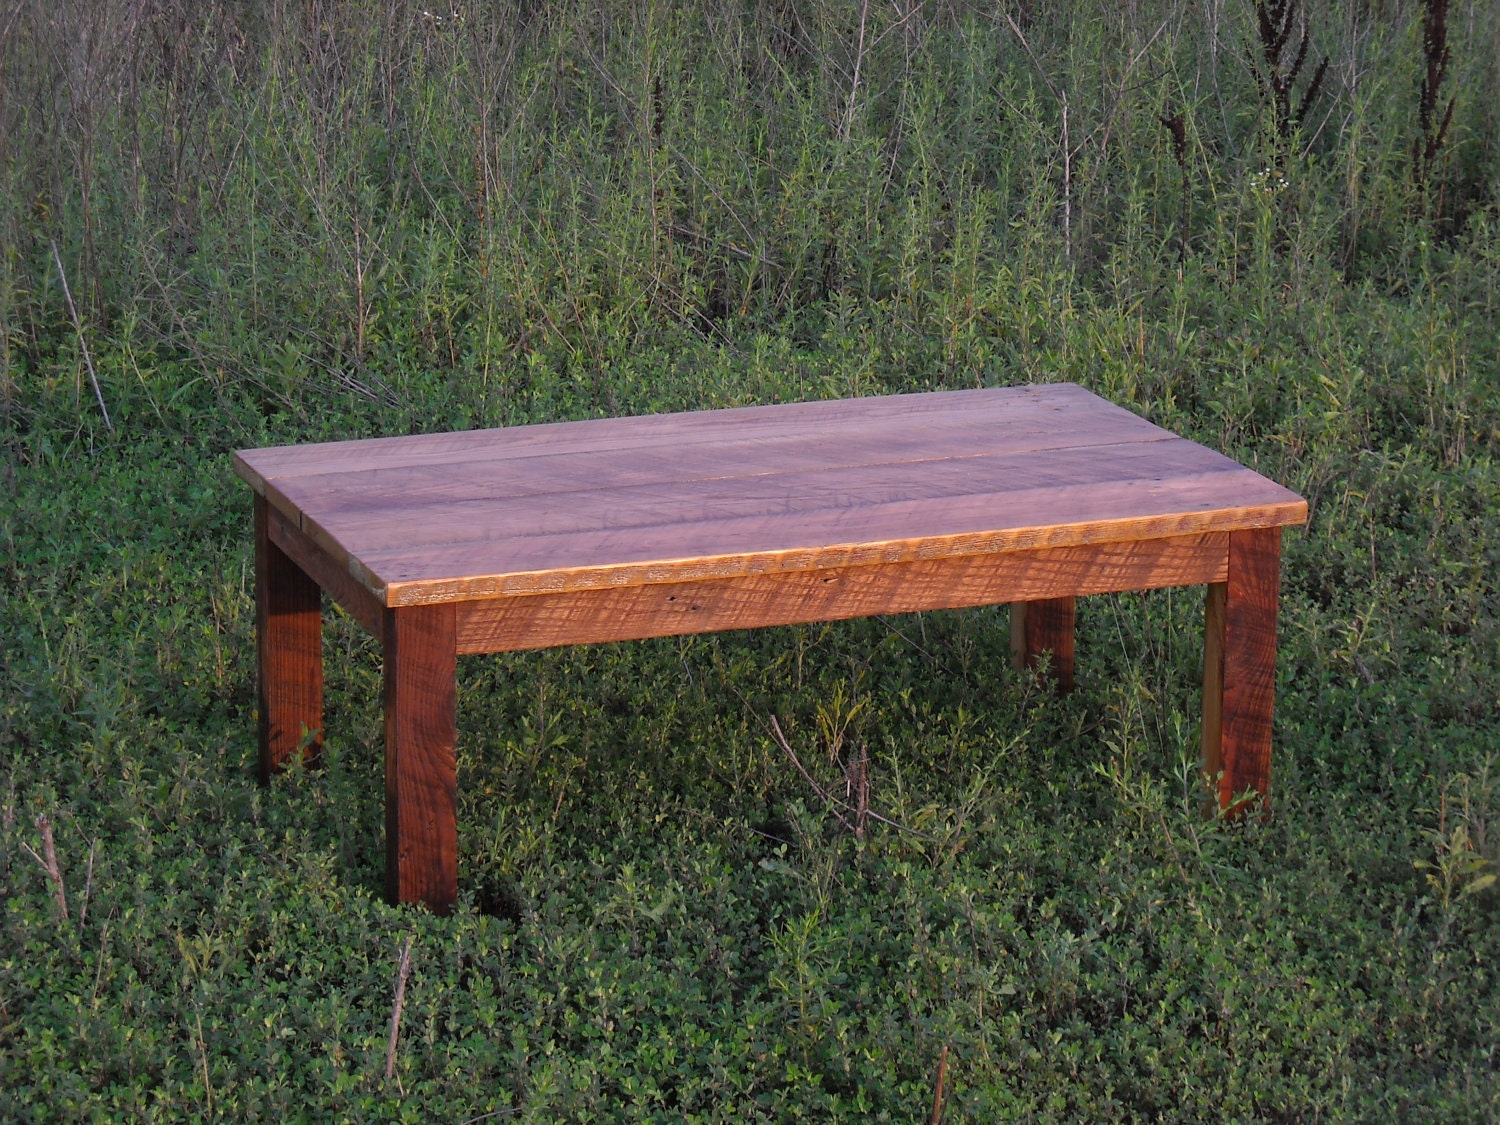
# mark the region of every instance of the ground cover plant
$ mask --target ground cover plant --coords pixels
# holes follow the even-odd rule
[[[974,5],[957,0],[353,2],[25,2],[0,15],[0,1112],[4,1120],[1496,1120],[1500,815],[1500,467],[1499,11],[1480,0]],[[483,658],[459,666],[461,909],[443,920],[381,902],[379,649],[339,613],[327,625],[327,765],[256,786],[250,505],[227,454],[250,445],[873,393],[1070,379],[1301,491],[1312,513],[1284,550],[1273,818],[1233,824],[1202,818],[1196,749],[1202,594],[1190,589],[1082,602],[1077,692],[1063,698],[1008,666],[1005,611],[990,609]],[[825,793],[864,778],[881,821],[846,825],[788,759],[778,729]]]

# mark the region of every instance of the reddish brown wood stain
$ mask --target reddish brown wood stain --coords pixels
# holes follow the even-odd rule
[[[381,635],[384,608],[366,588],[352,577],[347,567],[340,567],[285,515],[272,507],[267,513],[265,537],[301,570],[376,637]]]
[[[1281,528],[1236,532],[1230,538],[1227,582],[1210,588],[1206,627],[1204,745],[1205,771],[1211,779],[1217,774],[1220,806],[1230,810],[1235,799],[1253,792],[1256,804],[1265,807],[1269,792]]]
[[[1074,686],[1074,644],[1075,600],[1072,596],[1018,602],[1012,606],[1012,656],[1017,667],[1037,668],[1047,653],[1048,672],[1060,690],[1071,691]],[[1052,588],[1077,588],[1079,593],[1096,592],[1064,583],[1059,583]],[[1142,583],[1136,586],[1119,588],[1141,589],[1150,588],[1156,584]]]
[[[393,899],[447,908],[456,894],[453,672],[455,655],[1004,602],[1017,603],[1015,644],[1023,663],[1048,650],[1061,687],[1073,679],[1073,598],[1080,594],[1190,584],[1209,585],[1204,705],[1204,760],[1227,807],[1231,794],[1268,789],[1280,526],[1304,522],[1306,502],[1269,480],[1069,384],[871,398],[241,451],[235,468],[256,491],[262,755],[269,771],[321,722],[321,662],[317,639],[319,586],[384,642],[386,658],[388,892]]]
[[[385,606],[838,567],[1144,539],[1299,522],[1306,516],[1302,499],[1225,457],[1180,438],[1075,386],[1062,384],[885,397],[244,451],[236,455],[236,469],[341,569],[353,574]]]
[[[998,603],[1041,596],[1062,586],[1093,593],[1222,581],[1225,576],[1226,532],[1175,538],[931,560],[526,595],[462,603],[459,609],[459,652],[488,652],[716,631]]]
[[[322,696],[321,601],[319,585],[270,540],[267,525],[277,517],[258,496],[255,505],[256,543],[256,598],[259,680],[259,773],[265,782],[299,751],[315,755],[322,746]]]
[[[450,908],[457,894],[456,769],[456,702],[454,612],[452,604],[386,610],[384,688],[386,758],[386,796],[387,896],[394,902],[424,902],[440,913]]]

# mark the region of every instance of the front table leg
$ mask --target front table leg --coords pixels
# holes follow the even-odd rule
[[[297,752],[315,758],[322,745],[322,697],[323,691],[321,593],[319,586],[270,539],[267,501],[259,494],[254,499],[255,545],[256,622],[259,697],[258,734],[260,779],[266,783]]]
[[[422,902],[443,914],[452,909],[457,891],[456,770],[456,642],[454,609],[452,603],[387,609],[383,618],[386,767],[386,896],[391,903]]]
[[[1059,691],[1071,691],[1074,686],[1075,600],[1072,596],[1028,602],[1019,602],[1011,604],[1011,641],[1012,663],[1017,670],[1037,667],[1043,652],[1051,652],[1049,671]]]
[[[1211,786],[1216,783],[1219,807],[1226,812],[1242,812],[1248,802],[1235,803],[1234,797],[1254,791],[1256,805],[1268,812],[1281,531],[1279,527],[1232,532],[1229,537],[1227,581],[1207,587],[1202,746],[1204,773]]]

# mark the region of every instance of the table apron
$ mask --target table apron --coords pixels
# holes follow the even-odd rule
[[[457,604],[456,640],[459,653],[485,653],[834,620],[873,615],[956,608],[1101,593],[1226,582],[1229,532],[1212,532],[1160,538],[846,567],[523,595],[463,602]]]
[[[370,634],[383,641],[383,616],[386,609],[369,590],[348,572],[347,564],[342,566],[276,507],[268,503],[265,508],[268,537],[336,602],[360,623]]]

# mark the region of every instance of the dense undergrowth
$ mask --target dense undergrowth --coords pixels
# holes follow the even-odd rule
[[[970,4],[939,0],[708,3],[105,3],[17,4],[0,25],[0,1118],[27,1119],[576,1120],[929,1119],[942,1070],[944,1120],[1494,1120],[1500,1113],[1496,814],[1500,814],[1500,468],[1499,16],[1488,3]],[[328,768],[256,787],[249,502],[227,459],[237,446],[809,398],[1067,379],[1243,460],[1309,497],[1311,522],[1285,542],[1273,819],[1232,825],[1201,819],[1196,747],[1202,596],[1193,589],[1091,599],[1081,605],[1079,691],[1063,699],[1008,668],[1005,612],[984,610],[466,660],[460,665],[461,910],[443,920],[381,902],[379,650],[345,617],[328,625]],[[830,815],[770,736],[773,716],[824,785],[867,754],[877,822],[857,841]],[[400,951],[412,953],[398,1043],[388,1040]]]

